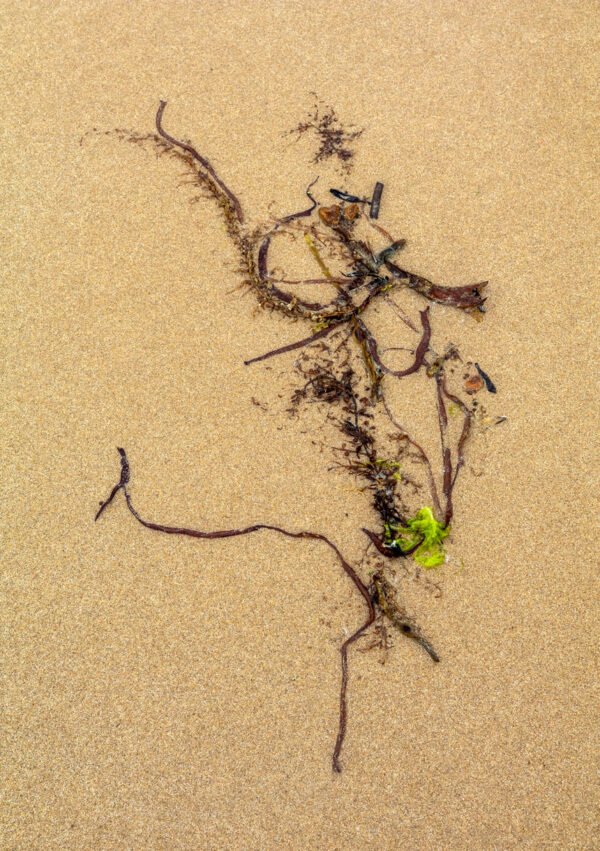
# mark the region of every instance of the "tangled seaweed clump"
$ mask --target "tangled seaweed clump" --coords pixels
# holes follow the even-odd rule
[[[295,369],[301,383],[292,396],[289,412],[295,417],[307,402],[322,407],[342,442],[334,448],[337,465],[361,480],[379,524],[379,530],[363,529],[377,563],[365,578],[360,564],[354,567],[330,538],[320,532],[288,530],[276,525],[260,523],[241,528],[207,531],[161,524],[144,519],[134,506],[129,489],[131,473],[125,449],[120,448],[121,476],[97,512],[97,520],[121,491],[130,514],[145,528],[161,533],[211,540],[241,536],[261,531],[322,543],[335,554],[340,566],[364,601],[366,615],[362,624],[340,645],[341,671],[338,729],[332,759],[333,770],[341,772],[341,754],[347,727],[348,650],[375,624],[381,646],[388,647],[386,622],[421,646],[436,663],[439,656],[400,601],[391,560],[411,557],[417,565],[431,570],[446,562],[445,544],[454,513],[453,494],[476,418],[483,410],[474,397],[482,389],[497,392],[491,380],[476,363],[478,381],[456,387],[456,366],[462,359],[456,346],[450,345],[440,354],[432,344],[431,304],[454,309],[481,320],[484,311],[486,282],[457,287],[441,286],[400,266],[395,259],[406,241],[393,238],[378,222],[384,185],[378,180],[369,199],[338,189],[330,190],[337,203],[322,206],[313,195],[314,181],[306,190],[309,206],[282,217],[260,232],[247,230],[241,202],[197,148],[168,134],[162,126],[166,103],[161,101],[156,116],[156,133],[143,135],[117,130],[118,136],[136,144],[152,144],[158,152],[176,157],[193,173],[194,181],[214,199],[225,221],[227,233],[238,254],[241,277],[262,307],[311,326],[309,335],[246,359],[246,366],[297,351]],[[437,413],[441,454],[438,472],[422,446],[397,419],[386,396],[387,384],[418,374],[432,383]],[[383,348],[367,322],[375,303],[389,305],[415,339],[407,363],[396,368],[390,363],[399,349]],[[275,272],[270,258],[274,242],[281,236],[301,233],[321,276],[298,280]],[[416,323],[392,296],[409,289],[426,302]],[[336,133],[329,140],[357,139],[358,133],[346,137],[335,116],[326,117],[317,127]],[[304,295],[307,289],[329,295],[311,298]]]

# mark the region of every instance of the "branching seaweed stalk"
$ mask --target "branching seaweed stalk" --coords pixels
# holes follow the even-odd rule
[[[392,259],[405,245],[404,239],[393,239],[378,223],[384,186],[378,180],[370,200],[336,189],[329,190],[340,203],[321,207],[312,193],[315,180],[305,190],[310,206],[277,219],[268,229],[259,234],[247,231],[241,202],[212,165],[191,143],[174,138],[162,125],[167,102],[161,100],[156,115],[156,134],[147,136],[117,130],[118,135],[138,144],[150,141],[161,151],[180,158],[193,173],[195,182],[208,191],[221,209],[229,237],[237,251],[244,283],[253,291],[260,305],[295,320],[310,323],[312,334],[244,360],[249,365],[300,350],[299,370],[306,382],[292,397],[292,414],[304,400],[327,406],[327,417],[342,434],[341,464],[365,482],[382,530],[362,529],[379,554],[391,560],[413,555],[425,569],[444,562],[443,540],[447,537],[453,516],[453,491],[465,459],[465,449],[472,430],[475,401],[470,406],[448,387],[448,365],[460,357],[453,346],[440,356],[432,348],[431,304],[454,308],[480,319],[484,312],[486,282],[458,287],[441,286],[396,264]],[[332,757],[333,770],[341,772],[341,754],[347,728],[348,653],[350,649],[378,619],[385,619],[401,633],[417,642],[436,663],[440,657],[412,618],[408,616],[397,598],[397,590],[381,563],[367,584],[329,537],[313,531],[291,531],[272,524],[257,523],[241,528],[207,531],[161,524],[145,519],[134,506],[129,488],[131,474],[126,451],[120,447],[121,477],[95,515],[97,521],[121,491],[130,514],[145,528],[159,533],[211,540],[242,536],[260,531],[273,532],[290,538],[317,541],[331,549],[367,607],[365,621],[340,645],[341,671],[338,730]],[[432,463],[423,448],[397,420],[385,395],[385,381],[398,381],[418,373],[434,381],[441,448],[441,493],[437,486]],[[383,359],[385,352],[368,326],[366,316],[374,302],[393,303],[403,323],[419,336],[408,366],[395,370]],[[275,278],[270,269],[270,253],[274,240],[297,227],[305,228],[305,241],[324,277],[301,280]],[[334,155],[347,164],[351,154],[345,144],[359,137],[360,131],[346,134],[332,110],[321,116],[317,108],[310,121],[297,127],[299,133],[310,129],[318,133],[322,144],[317,160]],[[421,505],[416,513],[409,511],[404,491],[420,487],[403,468],[403,459],[411,459],[425,467],[432,507]],[[390,292],[408,288],[429,303],[419,314],[421,329],[390,299]],[[310,301],[287,289],[304,285],[325,285],[336,292],[328,301]],[[375,421],[382,414],[396,444],[396,458],[387,448]],[[375,252],[369,239],[359,236],[361,222],[389,244]],[[341,269],[333,273],[318,251],[315,240],[329,248]],[[462,426],[454,447],[448,409],[461,413]],[[493,393],[497,390],[488,375],[476,364],[480,383]],[[352,359],[362,361],[367,393],[358,390],[361,379]],[[328,354],[330,341],[339,337],[336,363]],[[308,358],[308,348],[317,356]]]

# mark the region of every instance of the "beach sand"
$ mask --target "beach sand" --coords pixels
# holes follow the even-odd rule
[[[597,290],[597,10],[594,3],[442,2],[71,2],[4,2],[3,169],[3,519],[3,849],[588,849],[597,848],[598,613]],[[364,604],[328,548],[263,532],[229,541],[196,541],[153,533],[136,524],[119,497],[95,525],[93,514],[119,477],[117,446],[126,447],[132,467],[131,493],[145,518],[211,530],[261,522],[327,534],[356,565],[367,543],[360,527],[378,524],[368,498],[349,474],[334,470],[316,406],[292,420],[285,411],[295,386],[294,353],[246,368],[243,360],[306,335],[307,326],[259,309],[252,294],[241,289],[236,258],[213,200],[195,197],[179,163],[102,132],[119,128],[151,134],[159,99],[169,101],[165,122],[172,134],[193,140],[240,197],[251,228],[303,207],[305,186],[319,174],[316,193],[325,204],[329,185],[369,194],[376,180],[385,182],[380,224],[408,240],[405,264],[433,280],[455,285],[490,279],[485,320],[433,307],[434,340],[455,342],[493,377],[499,391],[484,404],[507,422],[474,436],[457,490],[448,565],[405,587],[411,610],[443,659],[434,666],[417,645],[398,638],[382,666],[379,652],[350,651],[349,720],[340,776],[330,769],[339,709],[339,644],[364,619]],[[288,135],[315,103],[311,91],[363,131],[349,178],[333,162],[313,164],[314,139]],[[397,390],[396,404],[426,442],[431,428],[417,382]]]

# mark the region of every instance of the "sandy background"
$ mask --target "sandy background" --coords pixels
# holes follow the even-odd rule
[[[590,849],[598,846],[596,769],[598,688],[593,661],[597,637],[597,424],[596,297],[598,186],[595,171],[598,8],[593,2],[111,2],[2,3],[5,73],[2,87],[3,243],[3,695],[3,849],[72,849]],[[340,639],[359,623],[364,609],[334,559],[318,545],[259,535],[232,542],[199,543],[152,534],[137,526],[120,501],[94,526],[92,516],[118,475],[117,444],[128,448],[137,507],[154,520],[213,528],[260,521],[326,532],[356,561],[365,547],[360,528],[373,515],[350,477],[333,473],[311,442],[311,419],[285,417],[292,357],[248,370],[242,359],[298,337],[302,327],[254,310],[253,298],[236,290],[235,258],[210,201],[190,206],[179,165],[132,146],[87,130],[123,127],[150,133],[157,101],[167,99],[170,132],[193,139],[235,190],[255,225],[303,206],[303,187],[319,172],[321,192],[342,182],[336,169],[311,166],[312,144],[282,135],[307,115],[313,89],[348,122],[363,126],[351,186],[360,193],[385,180],[382,224],[409,240],[405,265],[450,285],[490,278],[489,312],[483,324],[435,309],[435,330],[485,366],[500,388],[492,408],[509,422],[473,443],[468,472],[458,487],[450,564],[439,573],[441,599],[417,587],[412,608],[444,660],[435,667],[410,643],[398,641],[384,667],[375,653],[352,653],[349,725],[342,776],[332,776],[330,762],[337,721]]]

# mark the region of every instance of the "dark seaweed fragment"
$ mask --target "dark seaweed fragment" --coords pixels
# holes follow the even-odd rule
[[[487,391],[494,394],[498,391],[497,390],[495,385],[487,373],[482,369],[478,363],[475,363],[475,366],[479,374],[483,380],[486,386]]]

